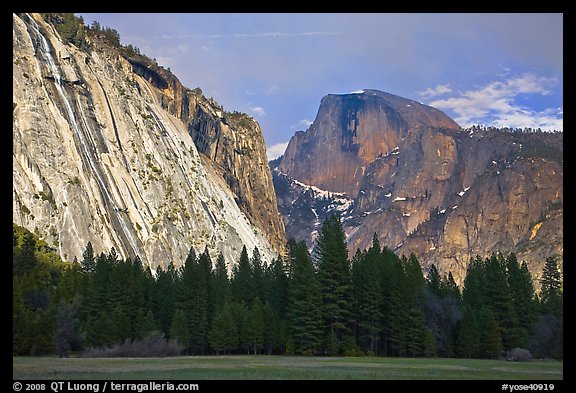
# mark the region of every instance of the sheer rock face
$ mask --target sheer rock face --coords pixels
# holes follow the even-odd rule
[[[290,142],[279,166],[279,170],[290,175],[306,184],[312,184],[326,190],[356,195],[359,191],[368,166],[384,154],[391,153],[408,137],[410,132],[422,125],[459,129],[458,125],[442,112],[414,101],[404,99],[394,95],[374,90],[365,90],[362,94],[328,95],[322,99],[316,119],[307,131],[297,133]]]
[[[291,140],[283,157],[272,164],[280,211],[285,221],[288,236],[306,240],[311,248],[321,221],[331,213],[340,212],[347,235],[350,253],[369,247],[375,232],[382,243],[400,254],[415,253],[425,268],[434,262],[442,273],[451,271],[457,281],[462,284],[470,257],[487,256],[493,252],[516,252],[519,260],[527,262],[533,276],[538,279],[547,256],[563,257],[563,134],[505,132],[496,130],[463,130],[442,112],[407,99],[372,90],[366,90],[362,93],[324,97],[315,121],[306,132],[298,132]]]
[[[268,167],[265,143],[259,124],[251,117],[242,113],[227,113],[211,99],[205,99],[198,90],[187,89],[169,72],[161,68],[146,64],[134,58],[128,58],[134,72],[147,80],[157,88],[154,92],[160,105],[170,113],[185,123],[198,151],[215,163],[220,173],[236,196],[236,202],[254,225],[263,231],[276,251],[281,252],[285,243],[284,224],[277,210],[276,197],[272,180]]]
[[[112,246],[124,257],[137,255],[154,269],[159,265],[183,263],[191,246],[199,253],[207,246],[213,257],[221,250],[228,261],[236,260],[244,244],[250,252],[257,246],[265,260],[271,260],[281,249],[284,239],[284,229],[276,209],[275,195],[267,165],[265,147],[259,127],[251,118],[244,128],[225,123],[217,104],[198,93],[185,89],[172,74],[155,65],[125,57],[104,43],[94,41],[94,50],[89,54],[62,43],[54,29],[37,15],[13,15],[13,221],[38,233],[57,248],[64,259],[80,258],[88,241],[92,242],[95,250],[107,252]],[[207,145],[226,146],[228,150],[197,148],[198,139],[194,131],[209,123],[222,132]],[[244,158],[242,148],[252,150],[250,159]]]

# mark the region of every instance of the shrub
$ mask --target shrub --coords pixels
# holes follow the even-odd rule
[[[532,357],[532,356],[529,350],[522,348],[515,348],[507,353],[507,360],[512,361],[530,361]]]
[[[170,340],[166,339],[163,333],[157,332],[153,332],[141,340],[136,340],[128,338],[122,343],[117,343],[110,347],[101,347],[97,348],[91,347],[86,349],[83,354],[83,357],[103,358],[106,357],[156,357],[177,356],[181,354],[184,349],[176,340]]]

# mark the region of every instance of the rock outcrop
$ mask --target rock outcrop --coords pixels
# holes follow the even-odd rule
[[[236,202],[254,225],[261,229],[276,250],[280,253],[285,243],[285,235],[283,222],[277,208],[273,183],[268,167],[265,143],[259,124],[251,117],[246,114],[237,112],[227,112],[211,99],[206,99],[199,88],[192,90],[184,87],[174,75],[161,67],[141,60],[134,56],[125,57],[132,66],[132,71],[146,80],[156,87],[153,91],[159,104],[170,113],[185,123],[198,151],[214,162],[220,173],[236,196]]]
[[[369,247],[375,232],[382,243],[400,254],[415,253],[425,268],[434,262],[442,273],[451,271],[457,281],[462,283],[470,257],[487,256],[492,252],[516,252],[519,259],[527,262],[533,275],[538,280],[547,256],[563,257],[563,133],[519,132],[475,128],[464,130],[442,112],[414,101],[374,90],[366,90],[361,93],[342,95],[329,95],[322,100],[316,119],[306,132],[298,132],[291,140],[283,157],[271,163],[280,211],[285,221],[288,238],[305,239],[312,248],[318,226],[327,215],[340,212],[347,235],[350,252]]]
[[[223,113],[216,103],[203,97],[200,91],[186,89],[172,74],[142,57],[129,56],[95,36],[89,36],[93,50],[85,51],[63,42],[54,27],[37,14],[13,14],[13,221],[36,232],[56,248],[64,259],[80,258],[87,242],[91,241],[95,250],[107,252],[112,247],[124,257],[137,255],[153,268],[173,262],[181,264],[192,246],[200,253],[207,246],[213,256],[221,251],[229,262],[236,261],[244,244],[250,252],[256,246],[267,261],[276,256],[284,242],[284,229],[276,209],[276,201],[266,160],[265,148],[259,126],[251,118],[241,125],[224,123]],[[219,129],[220,134],[202,146],[196,134],[208,123]],[[216,148],[211,156],[210,143],[227,148]]]

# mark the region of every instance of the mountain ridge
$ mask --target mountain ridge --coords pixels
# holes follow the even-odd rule
[[[474,127],[463,129],[441,112],[413,101],[387,93],[368,89],[350,94],[325,96],[321,101],[317,117],[307,131],[296,133],[289,143],[285,154],[271,164],[279,205],[289,238],[305,239],[311,248],[314,243],[316,223],[334,212],[340,212],[348,238],[350,253],[369,247],[374,232],[382,243],[400,253],[409,254],[413,251],[426,268],[433,262],[444,275],[451,271],[461,285],[470,258],[495,252],[515,251],[528,262],[532,272],[537,278],[547,256],[555,256],[562,260],[563,174],[563,133],[512,132],[490,128]],[[344,193],[335,197],[318,197],[310,192],[312,186],[331,193]]]

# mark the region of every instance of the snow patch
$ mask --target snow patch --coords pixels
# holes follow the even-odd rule
[[[406,201],[406,198],[404,197],[397,197],[392,201]]]
[[[459,196],[462,197],[470,187],[465,187],[467,188],[463,188],[465,189],[459,192],[458,193]]]
[[[358,91],[354,91],[349,94],[363,94],[364,92],[364,90],[356,90]]]

